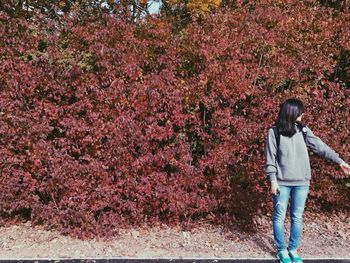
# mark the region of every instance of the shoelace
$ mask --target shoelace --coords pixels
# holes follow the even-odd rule
[[[287,250],[284,250],[280,253],[284,256],[282,257],[289,257],[288,252]]]
[[[299,256],[296,250],[290,250],[289,253],[294,257],[299,257]]]

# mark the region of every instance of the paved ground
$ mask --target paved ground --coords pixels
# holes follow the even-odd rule
[[[114,258],[109,259],[54,259],[19,259],[15,260],[11,259],[7,260],[0,260],[0,263],[21,263],[19,262],[28,263],[60,263],[58,262],[67,263],[196,263],[194,262],[203,263],[276,263],[279,261],[272,259],[261,259],[257,258],[253,259],[200,259],[164,259],[148,259]],[[350,263],[350,259],[313,259],[304,259],[304,263]]]
[[[0,263],[10,262],[41,263],[59,262],[66,263],[78,262],[117,263],[142,263],[148,261],[154,263],[186,262],[190,263],[195,262],[205,263],[218,262],[222,263],[247,262],[274,262],[278,263],[274,246],[270,216],[256,218],[258,229],[257,233],[250,234],[242,232],[238,229],[227,229],[220,226],[215,226],[206,222],[201,222],[194,228],[185,230],[179,227],[171,227],[160,225],[148,226],[121,230],[120,235],[115,237],[108,241],[97,238],[89,240],[82,240],[75,237],[63,235],[59,232],[54,230],[47,230],[42,226],[32,225],[30,221],[6,227],[0,227]],[[350,234],[349,213],[342,213],[329,215],[305,213],[303,233],[299,254],[304,258],[304,263],[324,262],[331,262],[350,263]],[[287,217],[285,227],[287,239],[289,231],[289,217]]]

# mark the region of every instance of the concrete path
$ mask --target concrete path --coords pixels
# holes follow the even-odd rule
[[[29,259],[0,259],[0,263],[21,263],[19,262],[28,263],[279,263],[278,259],[252,258],[248,259],[242,258],[230,258],[224,259],[220,258],[204,259],[197,258],[191,259],[190,258],[178,259],[179,258],[174,259],[168,258],[156,259],[144,258],[146,259],[138,258],[101,258],[69,259],[64,259],[60,258],[56,259],[34,259],[27,258]],[[303,261],[305,263],[350,263],[350,258],[336,258],[332,259],[322,258],[304,258]]]

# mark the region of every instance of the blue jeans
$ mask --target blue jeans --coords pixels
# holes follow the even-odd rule
[[[309,186],[288,186],[280,185],[280,191],[279,195],[273,195],[273,206],[274,206],[272,219],[273,225],[273,229],[275,248],[279,251],[286,249],[286,246],[284,236],[284,223],[288,205],[289,197],[291,197],[290,212],[291,225],[290,228],[290,235],[288,248],[289,250],[298,248],[300,241],[301,234],[302,228],[302,218],[306,200],[309,190]]]

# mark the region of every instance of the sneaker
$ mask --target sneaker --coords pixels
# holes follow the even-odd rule
[[[279,251],[277,254],[277,256],[280,262],[283,263],[292,263],[292,261],[287,250],[281,250],[283,251]]]
[[[288,253],[293,262],[294,263],[301,263],[303,262],[301,257],[300,257],[295,249],[291,250],[290,249]]]

